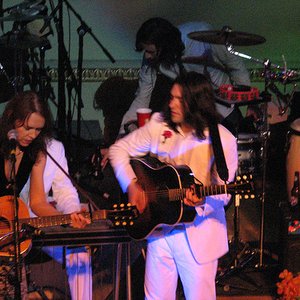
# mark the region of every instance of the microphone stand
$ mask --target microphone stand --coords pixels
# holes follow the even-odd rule
[[[80,139],[81,127],[80,123],[81,119],[81,109],[83,108],[82,93],[82,72],[83,50],[83,37],[87,31],[88,32],[113,64],[115,60],[112,56],[104,47],[93,33],[90,27],[88,27],[81,17],[75,10],[67,0],[59,0],[58,4],[55,8],[52,0],[50,0],[50,3],[52,11],[47,20],[43,28],[46,27],[52,18],[56,24],[58,35],[58,47],[59,45],[58,54],[59,52],[58,63],[59,67],[58,74],[58,100],[59,98],[58,107],[58,129],[65,133],[66,123],[65,124],[66,116],[66,103],[64,90],[65,88],[65,68],[66,68],[68,77],[72,77],[68,84],[69,104],[69,111],[67,120],[68,130],[68,136],[71,140],[72,135],[71,120],[72,116],[70,106],[72,88],[75,88],[78,98],[77,113],[77,139]],[[62,18],[63,20],[63,3],[65,3],[68,9],[70,9],[81,23],[77,31],[79,35],[79,46],[77,78],[75,76],[70,61],[69,57],[64,44],[63,37]],[[59,11],[59,18],[56,17],[56,12]]]
[[[268,102],[270,101],[265,101],[263,105],[263,112],[262,117],[263,119],[261,132],[262,144],[261,150],[262,152],[262,181],[261,204],[261,210],[260,227],[259,250],[259,262],[258,267],[262,268],[264,266],[263,261],[264,250],[265,216],[265,210],[266,188],[267,162],[267,149],[269,136],[270,134],[268,120],[267,121],[268,114],[267,109],[268,111]],[[272,96],[268,92],[270,68],[271,64],[269,60],[266,60],[264,64],[265,86],[263,96],[265,98],[269,98]]]
[[[264,253],[265,222],[265,208],[266,190],[267,156],[267,149],[269,136],[270,134],[268,120],[267,121],[268,114],[267,110],[268,108],[268,104],[271,100],[271,96],[268,90],[274,88],[270,80],[271,76],[271,68],[275,68],[278,70],[284,71],[287,75],[287,78],[295,73],[294,71],[282,67],[276,64],[271,63],[269,59],[267,59],[264,61],[257,59],[245,54],[235,51],[233,45],[226,45],[227,49],[230,53],[243,58],[254,61],[260,64],[264,64],[264,80],[265,78],[263,96],[264,100],[263,111],[263,120],[261,130],[262,145],[261,149],[262,159],[262,181],[261,204],[260,232],[259,243],[259,260],[258,267],[260,268],[264,267],[264,261],[263,257]]]
[[[18,214],[19,206],[17,194],[16,180],[15,165],[16,161],[15,150],[12,150],[10,154],[9,161],[10,159],[11,165],[10,182],[12,186],[13,192],[14,219],[13,222],[14,245],[14,253],[15,251],[14,259],[15,275],[14,286],[15,290],[14,291],[14,295],[15,299],[21,299],[21,289],[22,271],[21,260],[20,247],[19,224],[19,219]]]
[[[77,138],[80,139],[81,129],[81,123],[80,125],[81,117],[81,109],[84,107],[82,99],[82,73],[83,51],[83,38],[86,33],[88,33],[92,36],[95,41],[103,51],[105,55],[109,58],[112,63],[115,63],[115,60],[109,52],[103,46],[97,38],[93,33],[91,29],[84,21],[81,17],[71,5],[67,0],[63,0],[67,7],[70,9],[80,22],[81,25],[78,27],[77,32],[79,36],[79,51],[78,56],[77,79],[77,95],[78,99],[77,112]]]

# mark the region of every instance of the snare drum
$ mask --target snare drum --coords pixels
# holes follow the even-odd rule
[[[293,186],[294,180],[294,175],[296,171],[300,171],[300,118],[295,120],[290,124],[290,128],[288,136],[288,143],[289,143],[287,156],[286,160],[287,182],[287,190],[289,196],[290,192]]]
[[[238,147],[238,174],[256,173],[258,169],[260,162],[260,156],[261,158],[260,151],[260,143],[258,134],[239,134],[238,137],[237,141]]]

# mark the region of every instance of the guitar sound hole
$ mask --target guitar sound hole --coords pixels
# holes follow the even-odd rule
[[[1,233],[5,233],[9,231],[10,229],[10,224],[8,220],[6,218],[0,217],[0,231]]]

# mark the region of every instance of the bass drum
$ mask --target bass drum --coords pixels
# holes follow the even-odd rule
[[[295,120],[290,124],[290,129],[288,133],[288,149],[286,161],[287,184],[287,190],[289,196],[290,192],[293,186],[294,180],[294,175],[296,171],[300,172],[300,118],[299,118]]]

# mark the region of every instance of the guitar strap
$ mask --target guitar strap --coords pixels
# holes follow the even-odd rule
[[[77,190],[77,191],[81,193],[81,195],[85,197],[88,201],[88,204],[93,206],[94,209],[99,210],[98,206],[97,206],[85,190],[79,186],[75,180],[70,176],[48,151],[46,149],[46,152],[49,157],[53,162],[64,174],[72,183]],[[91,214],[91,210],[90,208],[90,212]]]
[[[228,180],[229,175],[228,170],[226,163],[222,145],[221,142],[217,123],[216,122],[212,122],[209,126],[211,139],[212,141],[213,150],[215,157],[216,165],[219,176],[224,182],[227,182]]]

